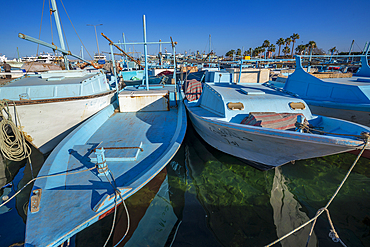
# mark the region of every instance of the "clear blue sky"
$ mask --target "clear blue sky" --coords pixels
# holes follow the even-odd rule
[[[145,0],[139,1],[107,0],[101,1],[62,0],[64,5],[78,33],[90,54],[97,52],[94,28],[86,24],[104,24],[97,27],[99,47],[100,51],[109,52],[108,42],[99,34],[102,32],[115,42],[122,41],[122,32],[126,37],[126,42],[143,41],[142,16],[146,14],[147,26],[147,41],[169,41],[170,36],[179,43],[176,48],[177,52],[192,51],[209,52],[209,35],[211,35],[211,48],[218,55],[223,55],[230,50],[253,48],[262,45],[265,38],[274,44],[280,37],[285,38],[297,32],[301,38],[295,44],[305,44],[312,40],[316,42],[318,47],[326,51],[335,46],[340,51],[348,51],[352,40],[355,40],[354,51],[359,51],[363,49],[365,42],[370,41],[370,27],[368,18],[370,6],[370,0],[320,0],[302,1],[298,0],[262,1],[241,0],[221,1],[196,1],[192,0],[182,1],[149,1]],[[32,0],[6,1],[2,0],[0,12],[2,17],[0,24],[0,53],[10,58],[17,57],[17,46],[21,56],[35,55],[37,50],[36,44],[18,38],[18,32],[37,38],[39,34],[43,3],[43,0]],[[60,0],[56,0],[69,47],[74,54],[79,54],[81,44],[71,25]],[[49,4],[46,0],[41,32],[41,40],[51,43],[52,39],[49,12]],[[158,53],[159,49],[157,45],[149,47],[149,54]],[[53,42],[59,46],[58,36],[54,28],[53,33]],[[51,49],[40,46],[39,51],[51,52]],[[136,51],[143,51],[142,46],[134,46]],[[84,51],[85,59],[89,55]],[[169,51],[171,46],[166,46]],[[53,29],[55,24],[53,20]]]

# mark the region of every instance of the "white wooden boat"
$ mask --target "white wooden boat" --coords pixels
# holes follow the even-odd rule
[[[205,83],[200,99],[192,102],[185,101],[193,126],[201,137],[212,146],[224,152],[248,161],[252,165],[260,169],[269,169],[292,161],[340,153],[362,148],[364,144],[361,134],[363,132],[370,132],[370,128],[347,121],[321,116],[312,115],[306,103],[302,100],[256,83],[243,83],[239,84],[223,83]],[[305,119],[311,128],[309,133],[302,133],[302,130],[294,131],[257,126],[264,126],[265,120],[257,121],[256,126],[241,124],[242,121],[258,113],[265,113],[279,115],[287,113],[297,115],[297,120],[303,124]],[[272,120],[279,123],[279,120]]]
[[[115,93],[111,88],[104,73],[100,72],[90,73],[84,70],[77,70],[73,71],[51,71],[19,78],[0,88],[0,99],[7,100],[11,110],[14,124],[18,117],[21,125],[20,127],[29,141],[43,153],[49,152],[78,124],[110,104]]]

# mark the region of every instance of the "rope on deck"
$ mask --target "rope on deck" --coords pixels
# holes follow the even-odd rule
[[[8,102],[4,100],[0,100],[0,148],[1,152],[6,159],[13,161],[20,161],[26,158],[29,158],[31,154],[31,149],[27,143],[26,143],[24,135],[22,131],[20,130],[21,126],[20,120],[16,108],[15,104],[14,102],[15,123],[12,120],[12,116],[10,113]],[[19,123],[19,127],[16,126],[17,121]]]
[[[359,159],[369,143],[370,137],[369,133],[362,134],[366,139],[362,149],[361,150],[356,159],[350,168],[345,177],[333,195],[329,201],[326,206],[318,210],[316,214],[312,219],[300,226],[290,232],[277,240],[265,246],[269,247],[281,241],[296,232],[304,227],[310,223],[313,222],[309,236],[306,245],[307,247],[311,236],[317,219],[322,213],[326,211],[328,216],[328,219],[332,229],[331,230],[329,234],[329,238],[330,236],[334,242],[339,242],[344,246],[346,246],[343,242],[339,237],[339,236],[335,230],[329,214],[329,210],[327,209],[331,203],[337,195],[342,187],[349,176],[354,167],[357,163]]]

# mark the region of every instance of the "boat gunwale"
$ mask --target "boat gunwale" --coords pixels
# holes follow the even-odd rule
[[[96,94],[84,96],[69,97],[61,98],[46,99],[30,100],[18,100],[16,101],[3,99],[7,101],[9,106],[13,106],[15,104],[16,106],[23,105],[28,105],[41,104],[50,103],[63,102],[74,101],[78,100],[91,99],[105,96],[107,95],[116,93],[116,90],[113,89],[108,91]]]

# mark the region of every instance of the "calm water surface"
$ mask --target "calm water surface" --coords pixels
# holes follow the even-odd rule
[[[180,150],[167,167],[147,185],[138,192],[126,200],[130,221],[130,225],[128,233],[119,246],[265,246],[306,222],[316,214],[317,210],[325,206],[346,174],[356,157],[350,154],[343,154],[320,158],[300,161],[267,171],[260,171],[246,165],[242,162],[209,146],[195,132],[190,125],[185,140]],[[347,246],[370,246],[370,160],[361,158],[338,195],[329,207],[330,215],[339,236]],[[26,211],[31,186],[0,210],[0,246],[21,246],[24,242]],[[31,179],[32,175],[28,164],[24,162],[11,162],[0,168],[0,197],[10,196]],[[81,232],[72,238],[69,246],[103,246],[112,228],[113,212]],[[327,216],[322,213],[316,224],[308,246],[343,246],[329,239],[330,227]],[[117,209],[116,223],[108,247],[120,241],[128,226],[125,208],[121,205]],[[305,246],[310,229],[309,225],[275,246]],[[34,173],[38,173],[44,158],[36,150],[32,156]]]

